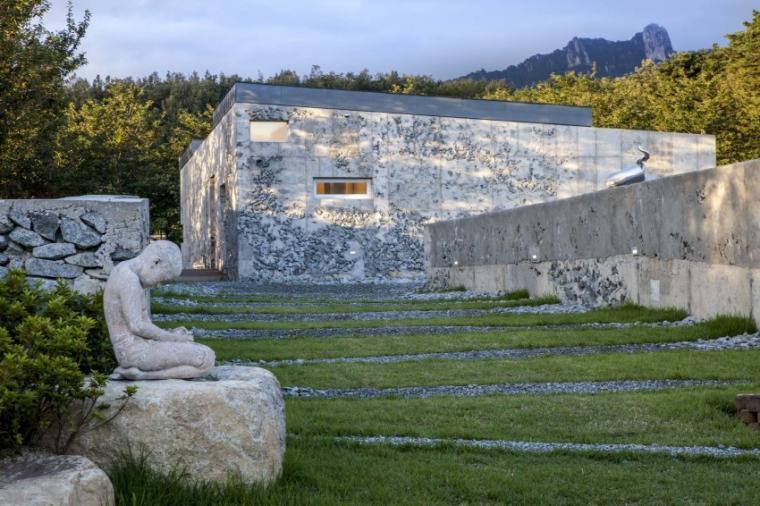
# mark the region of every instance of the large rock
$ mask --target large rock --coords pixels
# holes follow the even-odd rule
[[[114,504],[114,491],[111,483],[105,472],[96,466],[87,458],[75,455],[55,455],[39,452],[27,452],[21,455],[0,461],[0,504],[10,506],[110,506]]]
[[[8,238],[4,235],[0,235],[0,252],[4,251],[8,248],[9,244],[9,242]]]
[[[19,226],[27,229],[31,229],[32,224],[30,219],[25,213],[15,210],[11,210],[8,214],[9,219]]]
[[[92,248],[98,246],[102,241],[101,235],[91,228],[80,222],[70,218],[62,218],[60,227],[62,234],[64,240],[82,248]]]
[[[85,223],[95,229],[98,233],[103,234],[106,232],[107,226],[106,220],[99,213],[93,212],[86,212],[79,217]]]
[[[38,234],[28,229],[17,227],[10,233],[9,238],[13,241],[27,248],[32,248],[44,245],[47,242]]]
[[[102,263],[98,257],[94,253],[90,252],[84,252],[69,257],[65,259],[65,262],[70,264],[75,265],[86,268],[97,268],[102,267]]]
[[[14,225],[8,217],[8,216],[0,214],[0,234],[5,234],[11,231],[14,227]]]
[[[59,226],[60,221],[57,213],[44,211],[31,214],[32,229],[43,237],[52,241],[56,241],[56,236]]]
[[[9,264],[10,263],[10,259],[7,255],[0,253],[0,266],[5,266]]]
[[[35,247],[32,252],[32,255],[37,258],[55,260],[76,254],[76,249],[74,245],[70,243],[51,243],[41,246]]]
[[[75,278],[82,274],[83,270],[81,267],[64,263],[60,261],[54,261],[36,258],[31,258],[26,261],[25,265],[26,273],[30,276],[35,276],[47,278]]]
[[[183,465],[193,479],[224,482],[230,472],[251,483],[268,483],[280,476],[285,448],[285,430],[284,403],[279,384],[274,375],[264,369],[249,367],[223,366],[215,369],[211,380],[108,381],[104,395],[100,400],[112,405],[111,409],[117,409],[123,402],[118,400],[126,385],[138,385],[137,393],[112,422],[82,435],[74,442],[71,451],[88,457],[102,466],[107,466],[115,454],[131,447],[133,451],[148,450],[151,464],[164,471]]]

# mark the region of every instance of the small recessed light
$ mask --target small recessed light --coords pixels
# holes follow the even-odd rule
[[[356,253],[356,251],[352,250],[348,253],[350,253],[350,255],[355,255]]]
[[[535,261],[538,260],[538,255],[534,254],[532,256],[531,254],[531,259]]]
[[[460,263],[458,261],[454,261],[453,264],[455,266],[456,266]]]
[[[637,256],[639,254],[639,250],[637,248],[633,248],[631,251],[631,254],[635,256]]]

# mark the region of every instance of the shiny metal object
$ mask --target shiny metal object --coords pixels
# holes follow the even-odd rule
[[[636,161],[637,167],[630,168],[614,174],[607,179],[606,184],[608,188],[618,187],[645,181],[646,180],[645,167],[645,163],[650,157],[650,153],[641,146],[636,147],[644,156]]]

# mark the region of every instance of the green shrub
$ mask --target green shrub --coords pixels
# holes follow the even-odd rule
[[[14,450],[23,445],[35,445],[45,433],[52,438],[52,446],[62,452],[83,423],[101,415],[95,401],[103,392],[106,376],[116,364],[102,313],[102,294],[95,296],[85,296],[72,291],[64,283],[58,283],[53,290],[47,291],[28,284],[22,270],[11,270],[0,282],[0,451]],[[81,413],[72,409],[76,402],[82,406]]]

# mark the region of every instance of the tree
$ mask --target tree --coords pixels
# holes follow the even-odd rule
[[[4,0],[0,4],[0,197],[42,197],[56,192],[48,187],[52,172],[51,162],[54,137],[63,117],[62,112],[66,108],[65,91],[65,78],[86,62],[85,58],[77,50],[88,26],[90,15],[88,11],[81,22],[75,21],[69,4],[66,28],[57,32],[48,31],[39,20],[50,8],[48,0]]]

